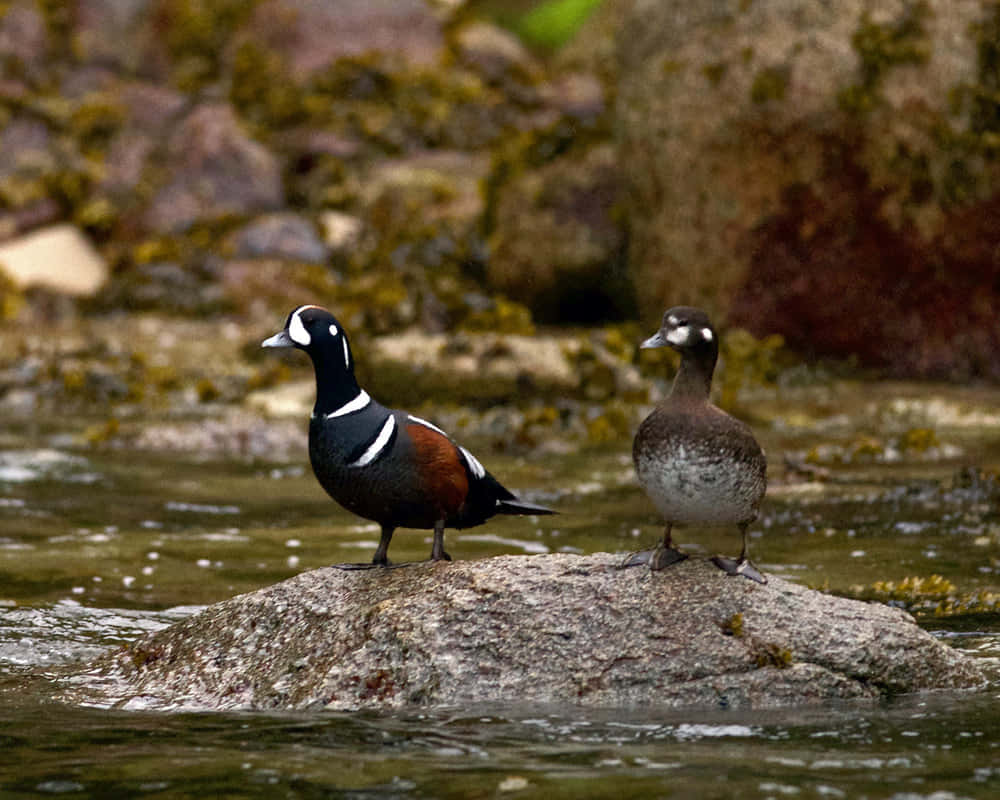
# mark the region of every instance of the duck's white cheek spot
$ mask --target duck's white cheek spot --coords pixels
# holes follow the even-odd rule
[[[701,329],[701,335],[705,341],[712,341],[714,337],[711,329],[706,327]]]
[[[303,324],[297,312],[291,318],[288,328],[289,337],[296,343],[304,347],[309,345],[311,341],[311,336]]]
[[[666,339],[669,343],[680,346],[688,343],[690,338],[690,326],[685,325],[672,329],[666,336]]]
[[[334,323],[329,326],[329,332],[332,337],[336,337],[340,331]]]

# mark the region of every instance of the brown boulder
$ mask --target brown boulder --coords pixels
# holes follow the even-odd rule
[[[1000,235],[996,221],[998,168],[991,154],[997,130],[991,62],[1000,16],[995,5],[938,1],[871,4],[857,0],[835,4],[786,0],[736,5],[718,0],[693,5],[676,1],[630,5],[619,39],[619,143],[632,213],[631,265],[644,316],[652,322],[671,304],[692,303],[757,334],[780,333],[800,351],[835,357],[858,356],[862,363],[916,376],[1000,375],[1000,338],[995,332],[1000,293],[1000,264],[994,256]]]

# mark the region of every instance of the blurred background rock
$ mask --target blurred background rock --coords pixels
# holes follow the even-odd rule
[[[180,386],[193,401],[235,400],[299,373],[257,361],[253,338],[278,326],[291,306],[310,301],[330,306],[373,358],[396,359],[388,340],[405,334],[440,357],[502,366],[472,382],[458,374],[445,388],[491,403],[537,390],[549,403],[566,397],[605,402],[649,400],[647,376],[665,376],[664,362],[634,348],[669,305],[699,304],[728,332],[721,392],[731,406],[744,380],[772,379],[783,364],[829,359],[899,378],[1000,379],[1000,4],[992,0],[804,0],[560,0],[498,3],[450,0],[4,0],[0,5],[0,311],[4,336],[2,394],[51,378],[62,392],[92,384],[65,376],[66,341],[101,330],[107,347],[74,350],[80,358],[100,356],[119,380],[116,398]],[[233,351],[215,371],[203,359],[169,368],[139,348],[128,319],[153,314],[158,329],[205,322],[196,338],[211,339],[224,322]],[[434,389],[412,377],[432,367],[407,355],[404,374],[382,369],[385,385],[419,400]],[[533,366],[513,375],[502,360],[526,351],[515,335],[547,342]],[[629,426],[613,408],[586,417],[597,438]],[[25,337],[42,326],[57,332],[48,350]]]

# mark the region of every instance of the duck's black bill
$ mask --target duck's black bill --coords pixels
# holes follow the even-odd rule
[[[283,330],[266,339],[261,343],[261,347],[268,348],[295,347],[295,344],[286,331]]]

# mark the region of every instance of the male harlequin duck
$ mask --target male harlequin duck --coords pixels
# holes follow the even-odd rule
[[[711,560],[730,575],[740,575],[764,584],[766,579],[749,560],[747,528],[758,516],[758,509],[766,488],[766,458],[748,426],[719,409],[709,401],[711,382],[718,355],[718,338],[705,312],[694,308],[677,306],[665,312],[660,330],[640,345],[644,348],[672,346],[682,357],[670,394],[641,424],[633,442],[633,459],[638,479],[666,521],[663,542],[653,550],[632,555],[623,566],[647,563],[656,571],[688,557],[672,546],[671,530],[674,525],[737,525],[742,532],[742,550],[738,559],[717,556]]]
[[[443,548],[444,527],[461,529],[478,525],[497,514],[555,514],[546,507],[522,501],[500,484],[469,451],[455,443],[446,433],[428,421],[381,405],[358,386],[354,373],[354,361],[345,329],[329,311],[314,305],[304,305],[291,312],[283,330],[262,342],[262,347],[293,347],[307,352],[313,363],[318,391],[309,429],[309,454],[314,473],[326,492],[347,510],[381,524],[381,537],[371,565],[388,565],[387,552],[395,527],[434,529],[430,560],[452,560]]]

